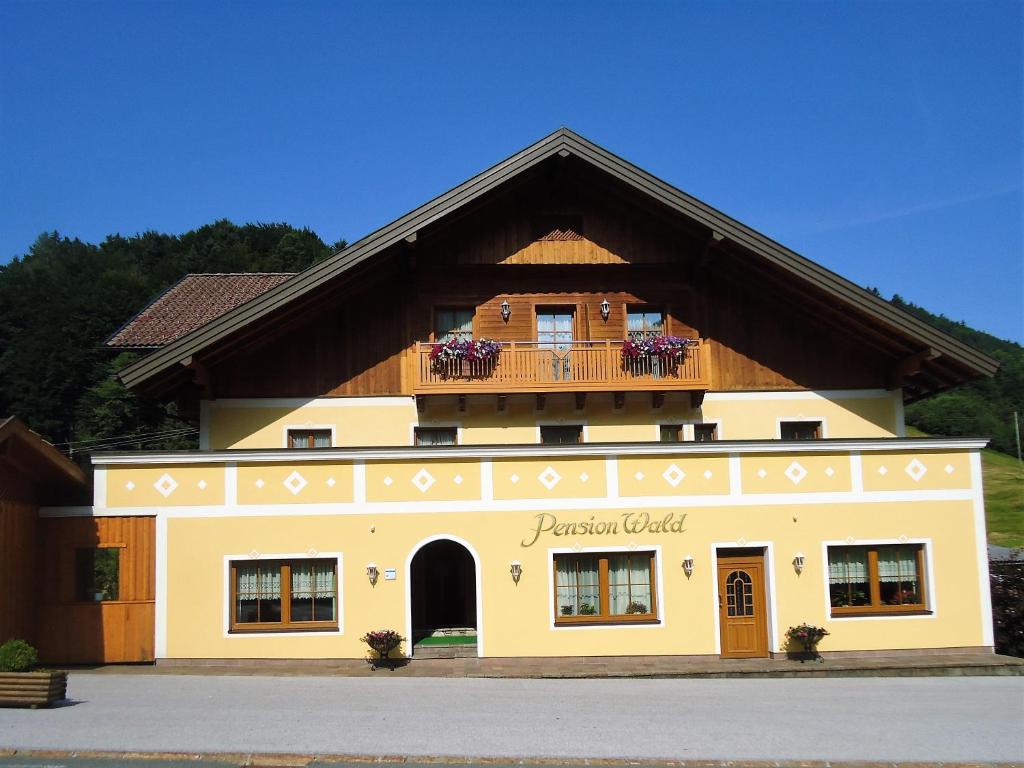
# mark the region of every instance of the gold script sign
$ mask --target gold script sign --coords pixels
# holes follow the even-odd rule
[[[662,517],[653,519],[647,512],[628,512],[622,514],[619,520],[595,520],[595,515],[584,521],[560,522],[554,514],[544,513],[536,515],[536,524],[529,536],[521,542],[521,547],[530,547],[546,532],[554,536],[609,535],[624,533],[633,535],[643,533],[683,533],[686,514],[668,513]]]

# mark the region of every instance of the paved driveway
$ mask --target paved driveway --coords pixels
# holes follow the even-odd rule
[[[389,678],[383,671],[373,678],[305,677],[218,677],[151,675],[72,674],[68,688],[74,704],[49,710],[0,710],[0,747],[29,748],[212,752],[280,752],[328,754],[699,759],[787,759],[965,761],[1024,761],[1024,681],[1023,677],[718,680],[542,680]]]

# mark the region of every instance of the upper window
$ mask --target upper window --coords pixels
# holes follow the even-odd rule
[[[583,429],[582,425],[560,425],[556,426],[540,426],[540,442],[543,444],[579,444],[583,442]]]
[[[333,629],[338,627],[337,592],[337,561],[333,559],[304,559],[279,561],[235,561],[231,563],[231,589],[232,593],[231,632],[291,630]]]
[[[627,332],[628,338],[633,339],[662,335],[665,333],[665,319],[662,311],[644,308],[629,308],[627,315]]]
[[[87,602],[117,601],[119,597],[119,572],[121,547],[97,547],[95,548],[78,548],[75,553],[75,600]]]
[[[455,338],[464,339],[472,339],[474,310],[470,308],[440,308],[435,310],[434,342],[443,343]]]
[[[659,427],[659,436],[660,442],[674,443],[679,442],[683,442],[684,438],[683,425],[679,424],[668,425],[666,424]]]
[[[822,435],[822,425],[821,421],[784,421],[780,423],[780,438],[783,440],[812,440],[821,439]]]
[[[325,448],[332,447],[332,434],[330,429],[288,429],[288,448]]]
[[[718,440],[717,424],[711,423],[693,424],[694,434],[694,441],[699,442],[710,442]]]
[[[833,616],[869,613],[919,612],[926,609],[924,589],[924,547],[917,544],[902,545],[868,546],[834,546],[828,548],[829,585],[831,611]]]
[[[445,427],[441,428],[433,427],[430,428],[418,427],[415,430],[415,445],[420,446],[457,445],[457,428],[453,427]]]
[[[655,556],[653,552],[632,552],[628,553],[605,553],[557,554],[554,558],[555,585],[555,624],[596,623],[612,623],[638,621],[653,621],[657,619],[655,583]]]

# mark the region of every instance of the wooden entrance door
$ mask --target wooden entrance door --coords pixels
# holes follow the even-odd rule
[[[766,603],[764,579],[764,554],[756,554],[718,557],[718,584],[722,658],[751,658],[768,656]]]

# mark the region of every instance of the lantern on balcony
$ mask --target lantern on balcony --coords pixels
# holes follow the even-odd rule
[[[606,298],[602,300],[600,306],[600,310],[601,316],[604,321],[608,320],[610,313],[610,304]]]
[[[501,304],[500,307],[501,316],[504,322],[508,322],[510,318],[511,312],[510,306],[506,298]]]

